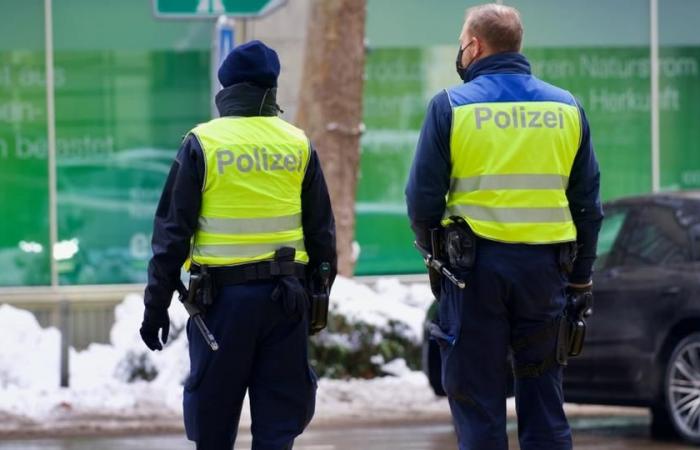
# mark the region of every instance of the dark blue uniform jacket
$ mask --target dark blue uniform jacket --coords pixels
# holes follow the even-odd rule
[[[182,143],[167,179],[155,214],[152,242],[153,255],[148,268],[148,281],[144,300],[147,308],[163,309],[168,307],[180,276],[181,268],[190,252],[190,240],[196,229],[200,211],[205,167],[203,150],[194,136],[188,134]],[[335,277],[337,262],[335,239],[335,224],[328,191],[318,156],[312,146],[310,159],[302,185],[302,220],[305,246],[310,259],[309,268],[316,268],[322,261],[330,262],[332,267],[331,280]],[[219,92],[215,100],[221,116],[274,116],[279,110],[275,98],[275,89],[263,89],[251,84],[244,83],[231,86]]]
[[[442,91],[431,100],[419,139],[406,190],[406,197],[409,217],[418,241],[425,245],[428,241],[428,230],[439,225],[446,207],[446,196],[449,190],[450,176],[450,137],[452,121],[452,109],[447,91]],[[569,281],[573,283],[587,283],[590,279],[596,250],[597,238],[603,215],[599,197],[599,169],[591,141],[589,125],[582,107],[577,102],[582,118],[582,140],[573,164],[566,193],[577,232],[578,256]],[[501,53],[478,60],[469,67],[467,81],[471,81],[482,75],[491,74],[531,74],[529,61],[520,53]],[[523,101],[522,92],[512,92],[507,85],[492,84],[493,91],[484,94],[491,101]]]

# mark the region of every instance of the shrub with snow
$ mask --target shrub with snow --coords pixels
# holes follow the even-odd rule
[[[368,378],[391,373],[381,368],[388,362],[402,357],[409,368],[416,369],[419,365],[422,324],[426,310],[432,299],[429,289],[425,284],[405,285],[394,279],[382,279],[372,288],[352,280],[339,277],[334,286],[331,298],[329,327],[311,340],[310,353],[312,363],[320,376],[335,378],[361,377]],[[183,384],[189,369],[187,337],[184,331],[187,318],[184,308],[174,299],[170,311],[171,322],[170,339],[162,352],[149,352],[142,342],[138,332],[143,311],[143,298],[136,294],[127,296],[115,309],[115,322],[111,331],[109,344],[91,344],[85,351],[70,350],[71,385],[91,388],[118,383],[148,382],[162,387]],[[42,329],[32,314],[3,304],[0,308],[0,338],[4,344],[0,348],[0,387],[54,387],[58,385],[60,333],[55,329]]]
[[[403,358],[411,369],[418,369],[420,365],[422,332],[425,313],[433,298],[428,286],[424,283],[408,285],[402,284],[395,278],[380,279],[373,288],[346,278],[338,278],[332,290],[328,328],[311,340],[310,352],[312,363],[319,375],[334,378],[358,377],[370,378],[387,373],[381,368],[386,361]]]
[[[411,369],[418,369],[420,365],[421,350],[419,343],[412,339],[408,325],[395,320],[389,320],[385,326],[371,325],[361,320],[350,321],[344,316],[331,311],[329,318],[329,331],[311,339],[310,352],[311,363],[319,376],[333,378],[371,378],[384,374],[382,367],[386,361],[390,361],[396,358],[404,358]]]

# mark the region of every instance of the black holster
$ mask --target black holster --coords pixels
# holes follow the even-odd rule
[[[317,333],[324,329],[327,325],[329,305],[330,283],[331,265],[327,262],[323,262],[311,277],[309,284],[310,311],[309,318],[309,334],[312,335]]]
[[[453,217],[451,224],[445,227],[444,250],[446,254],[451,268],[456,270],[467,271],[472,270],[476,263],[477,237],[466,222],[461,217]]]
[[[567,296],[567,305],[563,315],[560,320],[557,341],[557,362],[565,366],[569,357],[579,356],[583,348],[586,332],[587,325],[585,321],[586,314],[593,307],[593,295],[589,292],[580,294]]]
[[[433,260],[439,263],[440,267],[436,267],[432,264],[428,264],[428,272],[431,290],[435,298],[439,301],[442,287],[442,279],[445,275],[453,284],[457,284],[460,288],[464,288],[465,283],[459,276],[454,274],[453,271],[469,271],[474,267],[476,260],[476,250],[477,238],[467,223],[461,217],[451,217],[452,223],[445,227],[430,229],[430,254]]]
[[[205,265],[201,265],[196,272],[190,273],[188,294],[184,305],[194,305],[202,311],[206,311],[207,308],[212,305],[214,296],[212,278]]]

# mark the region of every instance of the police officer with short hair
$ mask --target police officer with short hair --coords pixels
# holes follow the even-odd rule
[[[441,252],[455,275],[467,282],[464,290],[431,270],[431,284],[439,297],[439,322],[433,334],[441,348],[443,382],[457,430],[460,450],[504,450],[508,448],[506,429],[507,353],[512,350],[519,438],[522,450],[572,448],[571,433],[563,408],[561,345],[568,345],[568,338],[559,338],[566,301],[588,293],[602,213],[599,197],[599,171],[591,141],[589,126],[582,108],[570,93],[533,77],[528,60],[520,53],[523,30],[517,10],[492,3],[468,9],[455,66],[464,83],[439,93],[432,99],[421,132],[406,191],[408,211],[419,246],[430,247],[430,230],[440,226],[444,233],[435,253]]]
[[[327,188],[317,155],[303,131],[277,117],[276,89],[280,66],[276,52],[257,40],[234,48],[217,73],[223,88],[215,98],[221,117],[195,127],[185,137],[167,179],[156,214],[141,335],[150,350],[160,350],[167,340],[169,328],[168,308],[179,281],[181,268],[187,259],[192,274],[207,273],[211,281],[204,319],[221,347],[213,352],[190,319],[187,329],[191,367],[184,388],[184,417],[187,436],[201,450],[230,450],[234,443],[244,396],[249,392],[254,450],[291,450],[295,437],[302,433],[315,412],[316,378],[308,364],[307,351],[309,299],[305,287],[323,262],[329,263],[331,284],[336,272],[335,225]]]

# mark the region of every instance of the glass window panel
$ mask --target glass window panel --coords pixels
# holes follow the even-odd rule
[[[660,153],[661,185],[664,190],[693,189],[700,188],[700,101],[700,35],[697,31],[700,14],[700,3],[696,0],[664,0],[659,2],[660,78],[659,102],[660,112]]]
[[[3,215],[0,226],[0,286],[50,285],[48,203],[47,134],[44,37],[44,0],[24,0],[5,7],[3,25],[0,29],[0,205]],[[55,78],[60,82],[60,73]]]
[[[56,87],[59,242],[64,251],[60,254],[59,272],[60,284],[100,284],[145,282],[146,264],[151,255],[150,242],[153,218],[162,187],[183,135],[194,126],[210,118],[210,43],[213,27],[212,21],[157,20],[153,16],[150,2],[139,0],[104,2],[73,0],[69,2],[55,2],[55,66],[61,77]]]

